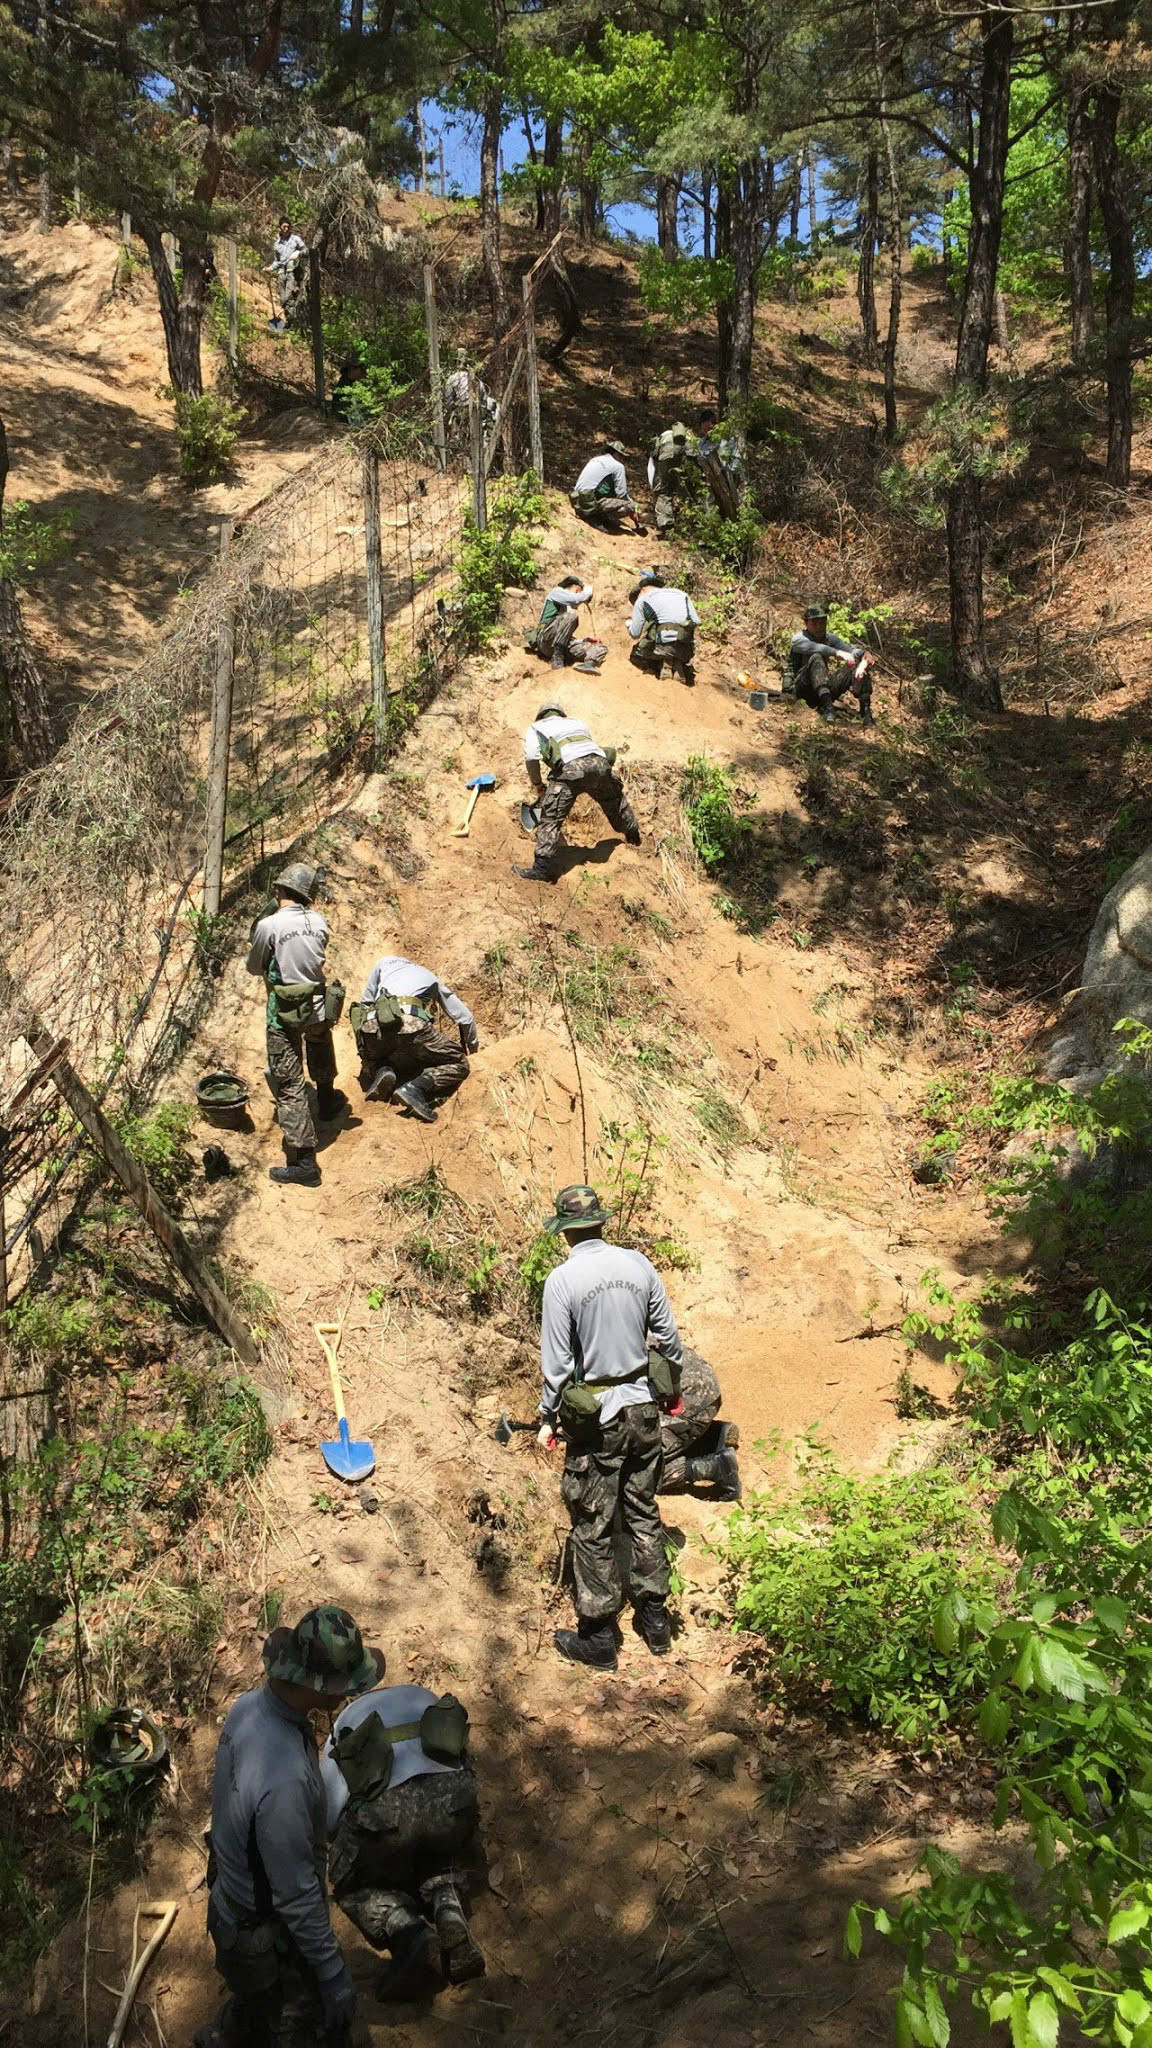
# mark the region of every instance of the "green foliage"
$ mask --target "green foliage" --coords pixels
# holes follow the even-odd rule
[[[491,494],[487,528],[481,532],[470,518],[465,523],[464,539],[458,559],[459,603],[469,646],[484,646],[500,617],[504,589],[510,585],[531,585],[535,579],[535,542],[530,529],[546,520],[547,507],[535,478],[530,474],[501,483]]]
[[[227,287],[218,277],[211,282],[207,309],[208,327],[215,345],[222,354],[227,354],[230,342],[229,304]],[[236,311],[236,338],[237,366],[242,368],[258,329],[258,324],[249,301],[238,291]]]
[[[322,324],[326,359],[342,373],[346,365],[358,365],[360,375],[345,388],[348,420],[357,425],[384,416],[427,367],[427,333],[423,306],[416,297],[367,306],[353,297],[323,303]]]
[[[543,1287],[549,1273],[566,1258],[567,1249],[563,1240],[557,1233],[541,1230],[533,1241],[518,1267],[519,1278],[526,1290],[532,1314],[538,1322],[542,1308]]]
[[[5,508],[0,526],[0,578],[25,584],[42,568],[58,560],[70,547],[74,516],[69,510],[46,519],[35,515],[27,501],[15,500]]]
[[[196,1113],[190,1106],[167,1101],[145,1115],[125,1115],[114,1121],[117,1133],[125,1147],[146,1173],[157,1194],[168,1204],[177,1204],[187,1188],[191,1171],[191,1161],[187,1148],[196,1124]]]
[[[733,1581],[735,1626],[761,1637],[767,1676],[784,1696],[807,1701],[819,1696],[842,1712],[865,1715],[913,1746],[931,1747],[968,1704],[986,1663],[983,1638],[994,1625],[1005,1574],[981,1547],[984,1519],[964,1482],[941,1471],[860,1478],[840,1472],[828,1451],[813,1445],[810,1463],[795,1494],[781,1488],[753,1498],[730,1519],[723,1549]]]
[[[240,429],[246,417],[245,410],[217,393],[208,392],[196,397],[167,388],[164,394],[172,399],[180,452],[180,470],[185,481],[195,487],[207,486],[231,472]]]
[[[712,312],[731,292],[734,280],[733,266],[727,258],[707,260],[696,255],[666,258],[655,245],[648,244],[640,251],[637,275],[641,299],[655,326],[677,332]]]
[[[707,873],[715,874],[738,853],[752,830],[751,822],[738,806],[747,801],[739,790],[732,772],[702,755],[691,755],[681,776],[680,793],[694,852]]]
[[[889,465],[881,474],[880,485],[893,508],[925,528],[939,528],[943,520],[943,499],[950,486],[968,473],[983,481],[1000,480],[1017,474],[1026,454],[1026,443],[1014,437],[1008,411],[994,394],[961,385],[931,405],[921,422],[912,452]]]
[[[866,644],[874,629],[889,624],[895,615],[895,607],[886,601],[870,606],[854,607],[844,603],[830,602],[828,624],[831,632],[855,645]]]
[[[740,500],[738,516],[735,520],[726,517],[709,494],[702,491],[682,503],[680,518],[681,537],[687,545],[709,560],[735,574],[745,574],[752,566],[763,538],[764,529],[752,497],[747,494]]]

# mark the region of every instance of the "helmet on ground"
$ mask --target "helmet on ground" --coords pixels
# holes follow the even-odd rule
[[[290,864],[273,879],[272,888],[290,894],[304,903],[309,903],[315,891],[319,877],[319,871],[307,864],[296,862]]]
[[[543,1228],[551,1233],[602,1226],[610,1220],[611,1212],[602,1205],[595,1189],[586,1185],[575,1184],[562,1189],[555,1198],[555,1214],[544,1222]]]
[[[336,1605],[324,1605],[308,1611],[293,1628],[282,1626],[272,1631],[264,1643],[263,1660],[268,1678],[304,1688],[322,1697],[341,1698],[376,1686],[385,1673],[386,1661],[383,1651],[365,1648],[359,1627],[349,1613]]]
[[[828,606],[826,600],[816,597],[810,597],[804,602],[803,615],[804,620],[819,619],[826,619],[828,615]]]
[[[567,715],[563,706],[552,701],[539,707],[535,715],[536,722],[551,715],[563,717]]]
[[[617,439],[604,439],[600,444],[605,450],[614,454],[622,460],[627,452],[624,445]]]

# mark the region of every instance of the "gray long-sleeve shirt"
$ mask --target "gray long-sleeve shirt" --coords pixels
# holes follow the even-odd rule
[[[301,905],[286,904],[270,915],[261,919],[256,926],[246,964],[249,974],[264,976],[271,961],[275,959],[276,979],[280,984],[312,982],[323,984],[326,950],[330,934],[327,922],[320,912]],[[323,999],[317,996],[317,1014],[323,1010]]]
[[[789,649],[789,669],[793,677],[798,676],[813,654],[819,653],[824,654],[832,653],[843,659],[851,658],[858,662],[862,650],[858,647],[848,643],[834,633],[826,632],[822,639],[816,639],[801,630],[792,636]]]
[[[573,488],[577,492],[595,492],[601,495],[601,487],[606,483],[611,485],[611,494],[623,499],[628,496],[627,478],[623,465],[618,458],[608,452],[591,457],[583,467]]]
[[[654,1399],[647,1373],[648,1334],[674,1367],[682,1362],[682,1345],[662,1278],[645,1255],[595,1238],[572,1246],[566,1262],[549,1273],[544,1286],[541,1328],[542,1418],[554,1419],[564,1387],[575,1377],[595,1383],[612,1382],[600,1400],[600,1419],[607,1423],[624,1408]]]
[[[648,623],[647,612],[651,612],[659,624],[669,625],[700,624],[699,615],[691,599],[684,592],[671,587],[654,586],[643,588],[636,599],[627,630],[633,639],[639,639]]]
[[[364,991],[363,1001],[369,1005],[382,993],[415,998],[425,1007],[439,1006],[452,1021],[460,1027],[465,1048],[470,1052],[476,1051],[479,1045],[478,1032],[472,1012],[454,992],[428,969],[401,956],[382,956],[373,967]]]
[[[225,1721],[215,1762],[212,1807],[212,1846],[218,1868],[212,1896],[217,1909],[226,1919],[234,1919],[228,1901],[251,1912],[267,1911],[268,1899],[305,1961],[321,1980],[335,1975],[344,1962],[331,1922],[323,1875],[326,1847],[326,1812],[321,1767],[307,1717],[298,1716],[265,1685],[237,1699]],[[261,1869],[263,1880],[258,1894],[256,1873]]]

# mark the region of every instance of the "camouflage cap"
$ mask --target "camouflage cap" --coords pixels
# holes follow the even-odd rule
[[[606,450],[614,454],[622,460],[627,452],[621,441],[614,439],[604,439],[600,445]]]
[[[273,890],[282,890],[298,898],[305,903],[310,902],[315,891],[319,877],[319,871],[307,864],[296,862],[290,864],[272,880]]]
[[[588,1185],[575,1184],[560,1190],[555,1201],[555,1214],[541,1226],[547,1231],[556,1232],[602,1226],[610,1220],[611,1211],[603,1207],[596,1191]]]
[[[826,600],[817,596],[810,596],[805,600],[802,615],[804,619],[827,618],[828,614],[828,605]]]
[[[535,720],[539,721],[548,716],[553,715],[563,717],[567,715],[563,706],[556,702],[551,701],[543,704],[539,707],[535,715]]]
[[[293,1628],[282,1626],[272,1631],[264,1643],[263,1659],[268,1678],[308,1689],[323,1697],[345,1697],[376,1686],[385,1673],[386,1661],[383,1651],[366,1649],[358,1625],[347,1611],[331,1604],[309,1610]]]

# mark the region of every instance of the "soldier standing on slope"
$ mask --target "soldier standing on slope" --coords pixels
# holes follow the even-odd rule
[[[347,1105],[346,1096],[335,1088],[336,1066],[331,1028],[343,996],[335,984],[330,1001],[325,979],[325,956],[330,933],[326,919],[310,905],[318,879],[317,869],[293,862],[271,884],[278,908],[259,919],[253,930],[246,970],[267,980],[267,1077],[275,1099],[287,1163],[269,1170],[269,1177],[276,1183],[314,1187],[322,1181],[316,1158],[317,1138],[304,1079],[304,1061],[316,1088],[319,1122],[333,1122]]]
[[[555,1648],[571,1661],[606,1670],[617,1668],[615,1622],[625,1602],[612,1531],[618,1511],[631,1544],[631,1591],[636,1603],[634,1625],[654,1655],[667,1655],[672,1637],[666,1605],[670,1572],[656,1496],[662,1465],[660,1407],[674,1403],[683,1350],[663,1282],[644,1254],[604,1242],[603,1228],[610,1218],[590,1186],[563,1188],[545,1228],[565,1235],[569,1259],[550,1273],[544,1285],[541,1331],[542,1391],[538,1442],[551,1449],[559,1431],[567,1444],[561,1492],[571,1518],[578,1629],[555,1631]],[[649,1331],[658,1349],[650,1357]]]

